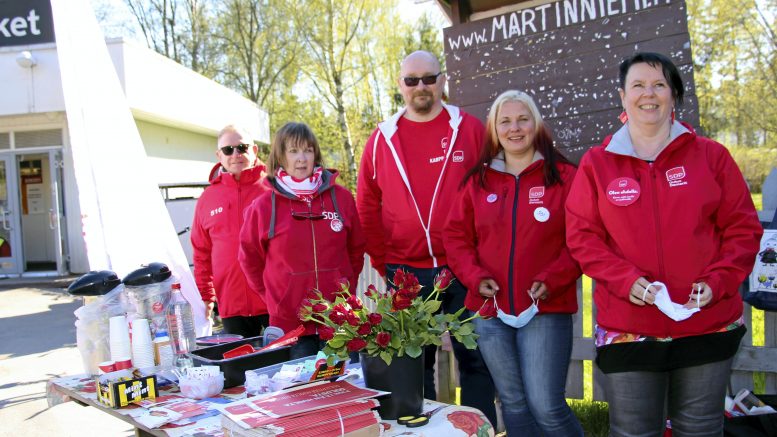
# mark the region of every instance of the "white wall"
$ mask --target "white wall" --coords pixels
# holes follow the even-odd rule
[[[216,145],[217,141],[215,135],[206,135],[140,120],[135,120],[145,148],[151,168],[150,174],[154,175],[158,184],[178,182],[206,182],[211,169],[216,162]]]
[[[41,45],[18,47],[0,47],[0,96],[0,116],[25,114],[64,110],[64,103],[57,56],[54,44],[39,44]],[[20,51],[32,49],[33,55],[37,61],[37,65],[31,68],[24,68],[19,66],[15,60]]]

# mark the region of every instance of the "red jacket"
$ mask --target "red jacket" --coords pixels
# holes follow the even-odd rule
[[[305,299],[307,291],[314,288],[322,291],[325,297],[333,300],[339,278],[345,277],[350,281],[351,290],[355,291],[359,275],[363,266],[365,244],[352,194],[347,189],[335,184],[336,173],[324,171],[322,184],[317,196],[309,205],[267,181],[273,190],[258,198],[246,211],[245,222],[241,231],[239,262],[249,282],[267,302],[271,325],[277,326],[287,332],[302,324],[297,316],[301,302]],[[315,334],[315,327],[312,323],[307,326],[307,334]],[[312,218],[302,218],[302,214]]]
[[[548,299],[538,302],[540,313],[576,313],[577,307],[576,281],[582,273],[566,247],[565,238],[564,206],[576,169],[570,164],[557,164],[563,183],[545,187],[543,174],[544,160],[540,159],[529,166],[517,177],[496,169],[494,163],[486,172],[486,189],[481,186],[479,178],[470,178],[448,218],[444,240],[449,264],[455,275],[468,290],[464,306],[475,312],[485,303],[478,290],[482,279],[493,278],[500,287],[496,295],[498,306],[504,312],[517,315],[532,304],[528,291],[534,281],[544,282],[548,289]]]
[[[440,179],[433,198],[427,203],[431,205],[429,217],[421,217],[405,171],[404,159],[397,132],[397,122],[404,113],[404,109],[380,124],[366,143],[358,176],[357,205],[361,221],[367,240],[367,250],[374,268],[385,276],[385,263],[399,263],[421,268],[429,268],[445,265],[447,261],[442,240],[442,232],[446,217],[458,194],[458,188],[467,170],[477,162],[483,141],[483,127],[480,121],[454,106],[444,105],[450,116],[449,145]]]
[[[714,332],[739,318],[744,310],[738,288],[753,266],[762,229],[742,174],[726,149],[718,143],[696,135],[688,125],[686,130],[677,121],[672,128],[672,140],[652,164],[634,157],[626,126],[599,146],[588,151],[582,159],[567,204],[567,242],[572,254],[579,262],[584,272],[596,280],[594,299],[597,310],[597,323],[606,329],[651,336],[680,337]],[[666,284],[672,300],[678,303],[688,302],[692,282],[705,281],[714,293],[711,303],[685,321],[675,322],[661,313],[655,305],[638,306],[629,302],[629,288],[641,276],[650,281],[660,281]]]
[[[248,206],[267,189],[262,183],[266,167],[262,164],[243,171],[238,182],[230,173],[216,171],[221,167],[218,163],[211,173],[211,184],[197,201],[191,233],[195,280],[203,300],[207,302],[217,301],[221,317],[252,316],[268,313],[266,306],[256,292],[250,289],[245,277],[237,262],[240,228],[243,222],[243,213]]]

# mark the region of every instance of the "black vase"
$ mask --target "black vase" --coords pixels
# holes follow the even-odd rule
[[[417,358],[412,358],[406,355],[401,357],[393,357],[391,364],[387,365],[381,357],[372,357],[361,352],[360,359],[366,386],[373,389],[391,392],[388,396],[379,399],[380,403],[379,412],[382,419],[391,420],[404,416],[421,414],[423,405],[424,372],[423,359],[423,354]]]

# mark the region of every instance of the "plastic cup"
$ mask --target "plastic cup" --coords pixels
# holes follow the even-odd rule
[[[116,370],[120,370],[132,368],[133,367],[131,358],[129,356],[125,356],[116,361],[115,366]]]
[[[110,358],[115,361],[121,361],[121,358],[131,356],[132,350],[130,341],[128,340],[121,342],[110,342]]]
[[[99,363],[98,367],[101,373],[108,373],[112,372],[116,370],[115,363],[116,365],[115,361],[110,360],[112,361],[107,361]]]
[[[131,354],[131,347],[127,322],[125,316],[116,316],[110,318],[109,325],[109,341],[111,352],[111,359],[117,361],[121,358]]]
[[[135,344],[146,345],[150,345],[152,342],[149,325],[149,319],[137,319],[133,321],[133,334],[132,341],[133,345]]]

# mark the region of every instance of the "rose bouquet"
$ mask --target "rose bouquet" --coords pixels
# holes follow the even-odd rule
[[[425,298],[421,294],[421,286],[415,276],[400,269],[394,276],[393,284],[394,288],[385,292],[379,292],[373,284],[369,286],[364,295],[374,304],[365,306],[361,299],[350,291],[349,281],[342,279],[334,301],[325,300],[320,291],[311,290],[301,307],[300,320],[317,323],[320,339],[328,341],[323,351],[333,358],[347,359],[350,352],[364,352],[373,357],[381,357],[388,365],[394,357],[407,355],[413,358],[420,357],[425,345],[442,345],[441,336],[446,330],[468,349],[475,349],[477,336],[471,321],[476,315],[465,320],[459,320],[464,308],[453,314],[438,313],[441,305],[440,295],[450,286],[453,276],[449,270],[443,270],[435,277],[433,289]]]

